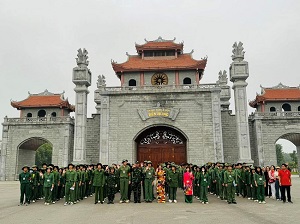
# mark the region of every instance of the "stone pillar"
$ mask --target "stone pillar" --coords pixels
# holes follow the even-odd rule
[[[74,140],[74,144],[73,163],[85,163],[86,157],[87,120],[87,96],[89,92],[88,88],[91,84],[91,72],[88,68],[88,55],[87,57],[88,52],[84,49],[83,50],[79,49],[77,54],[78,58],[76,58],[77,64],[78,66],[73,69],[73,77],[72,81],[76,86],[74,90],[76,94],[75,117],[75,127]]]
[[[109,96],[100,95],[101,102],[100,111],[100,146],[99,157],[99,161],[104,164],[109,164]]]
[[[220,104],[220,91],[216,91],[212,92],[212,111],[213,131],[214,143],[215,155],[215,162],[224,162],[223,144],[221,115]]]
[[[0,175],[0,179],[1,181],[5,181],[7,179],[6,176],[6,157],[7,153],[8,137],[8,132],[7,115],[4,119],[3,127],[2,138],[2,142],[0,141]]]
[[[248,66],[248,62],[244,61],[244,49],[241,42],[238,43],[240,44],[234,43],[233,47],[233,51],[232,59],[233,61],[230,66],[230,79],[233,83],[232,89],[234,90],[235,108],[237,127],[237,134],[239,153],[239,158],[238,162],[252,164],[253,164],[253,160],[251,158],[250,138],[249,129],[248,119],[247,102],[246,88],[247,84],[246,80],[249,76]]]
[[[300,178],[300,146],[296,146],[297,153],[298,163],[298,172]]]

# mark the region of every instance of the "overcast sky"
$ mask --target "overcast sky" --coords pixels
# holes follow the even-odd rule
[[[111,58],[119,63],[126,61],[127,57],[125,53],[136,54],[134,43],[144,44],[144,38],[151,41],[161,35],[164,39],[172,39],[176,37],[177,42],[184,41],[184,51],[189,52],[194,49],[193,58],[198,59],[207,55],[209,60],[201,83],[212,83],[216,81],[220,70],[228,70],[231,60],[232,46],[235,41],[242,41],[246,52],[245,58],[249,63],[250,75],[248,79],[247,97],[249,101],[255,98],[256,92],[260,92],[260,85],[267,87],[276,85],[280,82],[286,85],[295,86],[300,85],[299,70],[300,30],[300,0],[293,0],[253,0],[249,1],[237,0],[196,0],[192,1],[188,0],[138,0],[134,1],[128,0],[46,0],[19,0],[0,0],[0,74],[1,78],[0,93],[0,117],[2,121],[5,114],[9,117],[19,117],[19,112],[10,106],[10,99],[19,101],[25,99],[28,95],[28,90],[32,93],[38,93],[47,89],[51,92],[58,93],[65,91],[65,95],[71,103],[75,103],[74,85],[72,81],[72,68],[76,66],[75,60],[78,48],[86,48],[89,53],[90,68],[93,82],[90,88],[88,112],[89,116],[96,111],[93,97],[98,75],[103,74],[107,77],[107,86],[116,86],[120,84],[111,67]],[[287,144],[286,150],[290,149],[292,145]],[[249,107],[249,113],[254,111]]]

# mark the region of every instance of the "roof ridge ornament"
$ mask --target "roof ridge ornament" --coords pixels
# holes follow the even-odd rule
[[[76,62],[79,67],[84,67],[88,66],[89,62],[87,59],[88,59],[88,55],[87,57],[88,52],[84,47],[83,50],[80,48],[78,50],[77,59],[76,57]]]
[[[244,56],[245,52],[243,46],[243,44],[240,40],[238,44],[237,43],[237,42],[234,43],[232,47],[233,47],[232,54],[233,52],[232,59],[233,61],[238,62],[242,61],[244,60]]]
[[[292,88],[289,86],[283,85],[281,82],[279,84],[273,87],[270,88],[273,89],[281,89]]]

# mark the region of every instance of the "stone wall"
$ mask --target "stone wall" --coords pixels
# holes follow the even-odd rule
[[[34,165],[34,161],[35,153],[29,150],[20,149],[21,144],[30,139],[41,139],[52,144],[53,148],[52,155],[52,163],[61,166],[66,166],[70,160],[70,155],[73,150],[73,137],[74,129],[73,120],[69,118],[65,118],[65,120],[53,122],[48,121],[36,122],[28,122],[13,118],[5,118],[3,125],[3,141],[5,141],[5,145],[2,150],[2,157],[4,158],[5,168],[4,180],[14,180],[21,171],[20,169],[23,165],[27,165],[31,166]]]
[[[100,134],[102,137],[100,147],[101,151],[100,154],[101,162],[106,163],[116,162],[120,163],[122,159],[126,158],[131,162],[135,160],[137,156],[135,140],[139,133],[155,125],[164,125],[172,127],[182,132],[187,138],[187,159],[189,163],[202,164],[207,162],[216,160],[216,155],[212,109],[212,92],[220,92],[219,88],[216,89],[180,91],[162,91],[151,92],[143,91],[132,93],[117,93],[101,92],[102,102],[101,122],[106,122],[101,124],[101,132],[107,131],[107,134]],[[158,102],[162,108],[176,108],[181,110],[175,120],[162,117],[154,117],[142,121],[137,109],[151,109],[157,106]]]
[[[86,153],[86,159],[87,163],[94,163],[94,164],[99,162],[99,158],[100,130],[100,114],[93,114],[92,117],[87,119],[87,134]]]
[[[222,126],[223,140],[224,160],[225,162],[230,163],[236,163],[238,160],[239,156],[239,152],[237,142],[237,134],[236,123],[236,119],[235,115],[232,115],[230,110],[226,111],[222,111],[221,114]]]

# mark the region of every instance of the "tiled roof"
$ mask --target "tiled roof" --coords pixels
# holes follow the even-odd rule
[[[183,50],[183,44],[179,44],[172,42],[148,42],[148,43],[141,45],[137,45],[136,43],[136,47],[137,51],[146,50],[151,50],[168,49],[178,49]]]
[[[262,94],[256,96],[256,99],[250,102],[249,105],[253,107],[256,107],[258,103],[272,101],[300,101],[300,88],[298,87],[289,87],[285,88],[263,88]]]
[[[175,38],[172,40],[165,40],[160,37],[158,37],[158,39],[151,41],[144,40],[147,42],[144,44],[140,44],[142,45],[137,44],[135,45],[137,50],[137,51],[148,50],[157,50],[170,49],[170,50],[174,49],[178,49],[182,51],[183,49],[183,43],[175,43]]]
[[[191,55],[192,54],[180,54],[177,58],[169,59],[163,59],[163,57],[147,59],[143,59],[139,56],[129,56],[128,60],[126,62],[118,64],[116,63],[112,63],[112,66],[115,72],[139,71],[160,70],[172,70],[195,69],[205,69],[207,61],[206,59],[200,60],[194,60]]]
[[[75,111],[75,106],[70,104],[69,104],[68,100],[63,99],[63,98],[62,94],[53,94],[45,91],[46,92],[44,92],[40,94],[30,94],[28,98],[22,101],[12,101],[11,104],[14,108],[20,109],[27,108],[33,108],[52,107],[68,109],[71,111]],[[49,94],[46,94],[44,93],[48,93]]]

